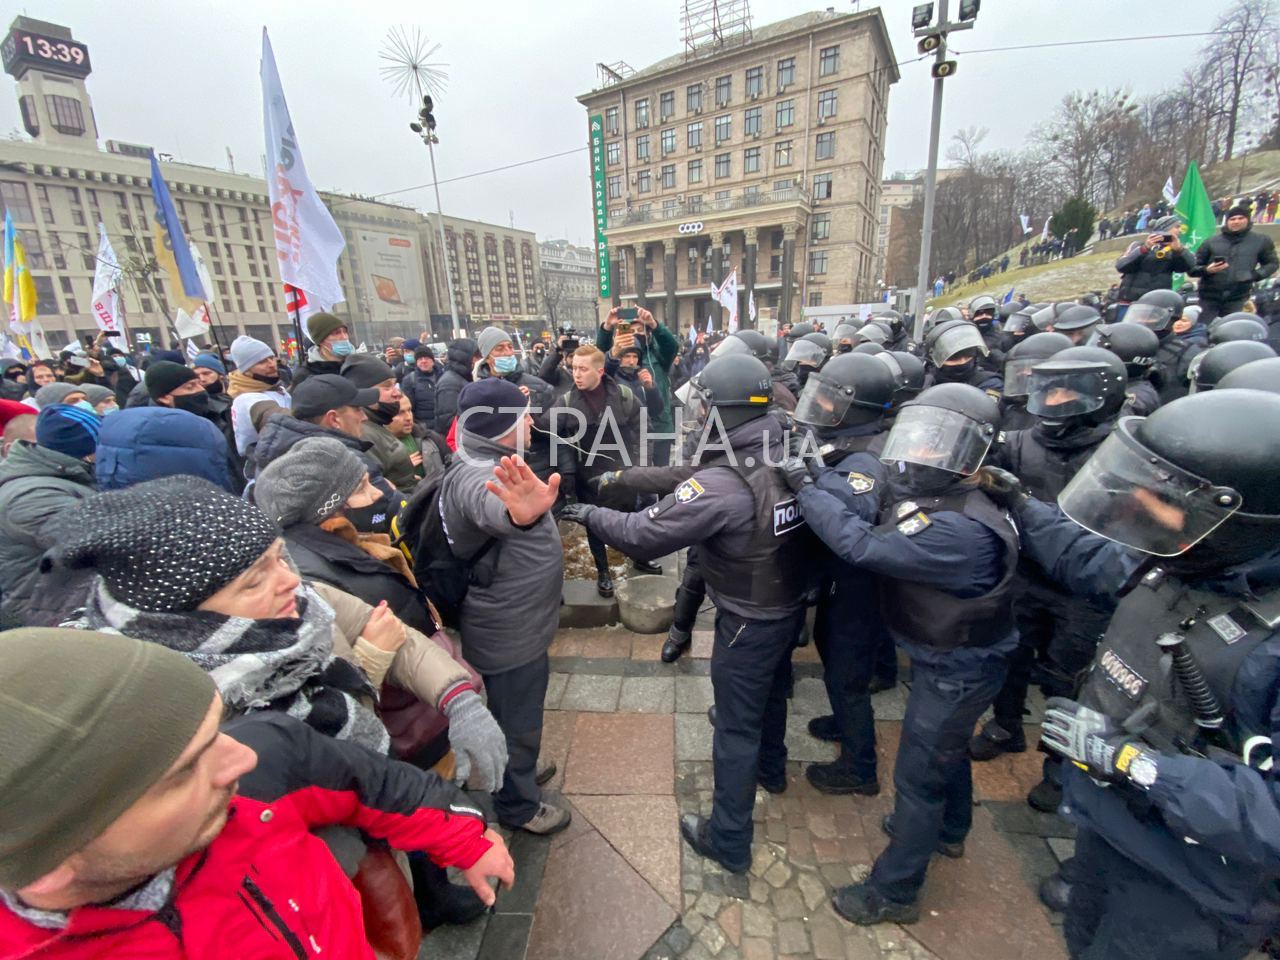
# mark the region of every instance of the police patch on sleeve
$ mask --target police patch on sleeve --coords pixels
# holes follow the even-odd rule
[[[700,496],[705,492],[704,488],[694,479],[689,479],[678,486],[675,491],[676,500],[680,503],[688,503]]]
[[[984,392],[991,398],[998,401],[1002,399],[1002,391],[992,388],[987,388]]]
[[[864,473],[858,472],[852,472],[847,476],[847,481],[852,490],[856,494],[862,494],[870,492],[874,488],[875,482],[874,478]]]
[[[896,527],[899,532],[907,536],[914,536],[929,527],[932,522],[924,512],[919,512],[897,523]]]

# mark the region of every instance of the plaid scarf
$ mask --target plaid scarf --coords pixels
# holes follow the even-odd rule
[[[305,582],[297,590],[298,618],[254,620],[202,611],[156,612],[137,610],[112,597],[103,580],[98,578],[81,618],[69,626],[116,633],[162,645],[183,654],[212,676],[226,705],[239,713],[270,709],[288,713],[324,735],[357,743],[384,755],[389,747],[389,734],[376,713],[357,698],[376,701],[375,692],[359,667],[334,655],[332,637],[335,611]]]

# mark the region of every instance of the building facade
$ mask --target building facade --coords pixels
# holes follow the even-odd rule
[[[98,331],[89,311],[98,245],[98,222],[103,224],[124,272],[121,288],[129,334],[147,334],[155,345],[173,345],[174,281],[156,267],[152,231],[154,214],[148,146],[106,141],[102,150],[85,79],[89,73],[89,52],[66,27],[18,16],[3,43],[4,67],[15,78],[23,122],[30,141],[6,140],[0,145],[0,204],[12,216],[27,253],[38,296],[37,312],[53,348]],[[214,289],[207,291],[218,340],[228,342],[241,332],[280,346],[292,331],[279,272],[266,184],[260,177],[175,161],[159,152],[160,167],[186,235],[206,261]],[[425,329],[446,340],[452,326],[435,221],[408,207],[367,197],[320,193],[347,243],[337,265],[345,299],[333,311],[348,321],[354,339],[377,345],[392,336],[416,336]],[[492,314],[538,315],[538,248],[532,233],[446,216],[460,320],[464,326],[487,322]]]
[[[904,232],[910,228],[910,219],[905,212],[925,194],[923,174],[896,172],[891,177],[882,181],[881,186],[877,240],[876,271],[877,281],[885,288],[914,285],[916,264],[904,262],[910,255],[907,249],[913,245],[904,242]],[[918,260],[919,245],[917,241],[913,246]]]
[[[613,73],[604,87],[578,97],[590,119],[600,117],[603,125],[603,175],[613,296],[625,304],[644,304],[673,329],[725,321],[709,290],[736,268],[739,282],[741,323],[748,323],[747,302],[752,293],[758,308],[772,307],[780,322],[798,316],[797,301],[811,305],[864,302],[875,292],[876,222],[889,86],[899,78],[892,49],[879,9],[859,13],[811,12],[759,28],[740,38],[684,52],[629,75]]]
[[[550,329],[572,328],[579,331],[592,329],[598,320],[598,278],[595,253],[591,248],[574,245],[565,240],[543,241],[539,246],[543,287],[542,309]]]

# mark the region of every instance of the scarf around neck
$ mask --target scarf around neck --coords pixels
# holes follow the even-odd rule
[[[271,384],[238,370],[233,370],[228,375],[228,385],[227,394],[233,398],[243,394],[257,393],[273,391],[278,392],[284,392],[281,383]]]

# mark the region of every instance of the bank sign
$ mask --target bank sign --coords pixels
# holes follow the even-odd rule
[[[611,300],[610,263],[606,236],[607,218],[607,201],[606,194],[603,120],[600,115],[590,116],[590,142],[595,223],[595,241],[600,299]]]

